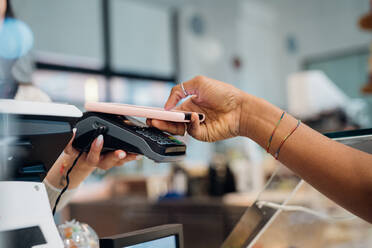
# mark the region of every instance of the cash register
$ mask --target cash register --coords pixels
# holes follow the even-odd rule
[[[72,105],[48,103],[28,102],[9,100],[0,100],[0,203],[0,247],[15,248],[21,248],[36,247],[40,248],[47,247],[64,248],[53,219],[45,187],[41,182],[59,155],[72,137],[72,126],[82,117],[82,112]]]

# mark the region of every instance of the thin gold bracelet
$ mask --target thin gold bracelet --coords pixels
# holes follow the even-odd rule
[[[298,122],[295,128],[293,128],[293,130],[284,138],[279,146],[279,147],[276,153],[275,152],[275,156],[274,156],[276,160],[278,160],[279,154],[282,147],[285,142],[297,129],[300,125],[301,124],[301,120],[298,120]]]
[[[273,137],[279,125],[285,114],[285,112],[283,112],[280,118],[276,124],[276,125],[269,139],[266,150],[267,152],[268,154],[269,152],[269,151]]]

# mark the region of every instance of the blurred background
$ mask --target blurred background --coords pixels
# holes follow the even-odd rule
[[[27,24],[33,34],[33,46],[29,54],[35,64],[31,82],[50,96],[53,101],[73,104],[82,109],[85,101],[105,101],[162,107],[173,85],[202,74],[232,84],[247,92],[263,98],[291,113],[320,132],[326,132],[371,127],[372,105],[370,75],[372,67],[369,63],[371,40],[370,2],[366,0],[178,0],[11,0],[15,17]],[[280,165],[249,139],[238,138],[212,144],[197,142],[185,136],[188,147],[186,160],[177,164],[156,164],[146,159],[104,172],[96,171],[80,189],[74,200],[58,218],[59,222],[73,218],[91,225],[101,237],[167,223],[183,223],[186,247],[218,247],[229,233],[246,208],[253,202],[274,170]],[[329,223],[304,213],[283,213],[255,247],[372,247],[372,227],[359,219],[337,223]],[[299,204],[335,214],[344,214],[343,210],[306,184],[296,195],[294,201]],[[283,168],[275,185],[265,191],[265,199],[276,201],[287,197],[297,180],[296,176]]]

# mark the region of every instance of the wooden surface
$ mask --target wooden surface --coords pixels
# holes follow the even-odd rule
[[[119,199],[81,203],[73,203],[69,205],[68,210],[69,214],[68,218],[87,223],[95,230],[100,237],[124,233],[140,229],[166,224],[183,224],[185,245],[186,248],[207,248],[219,247],[230,232],[247,207],[228,206],[224,204],[220,198],[207,198],[174,200],[170,200],[159,202],[151,202],[143,198],[123,198]]]

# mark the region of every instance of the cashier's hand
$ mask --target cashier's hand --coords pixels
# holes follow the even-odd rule
[[[69,189],[77,188],[84,180],[87,177],[93,172],[95,168],[98,168],[106,170],[116,166],[120,166],[127,162],[138,159],[140,159],[140,155],[126,153],[125,151],[119,150],[102,155],[100,154],[103,146],[103,137],[100,136],[96,138],[92,144],[89,152],[82,154],[77,163],[71,172],[69,178],[70,180]],[[75,136],[75,131],[72,138],[69,143],[65,148],[64,151],[57,160],[49,171],[45,179],[53,186],[57,188],[63,188],[66,184],[66,175],[68,170],[72,165],[79,153],[77,150],[72,147],[72,143]]]
[[[196,139],[203,141],[212,142],[237,136],[239,135],[240,119],[244,93],[231,85],[212,79],[202,76],[197,76],[191,80],[183,83],[184,88],[189,95],[194,95],[180,105],[176,107],[177,104],[181,99],[186,97],[180,85],[174,86],[165,105],[165,109],[169,110],[171,109],[194,112],[204,113],[206,117],[204,122],[200,123],[197,113],[193,113],[191,122],[187,126],[187,132]],[[176,135],[182,135],[186,132],[184,123],[179,123],[148,119],[147,124]]]
[[[105,170],[109,169],[116,166],[120,166],[129,161],[136,160],[137,156],[136,154],[129,154],[122,150],[119,150],[101,155],[101,153],[103,146],[104,140],[102,135],[99,135],[92,143],[89,153],[85,153],[80,157],[76,167],[79,168],[84,168],[82,167],[91,168],[99,168]],[[75,158],[78,156],[79,152],[72,147],[72,143],[75,137],[75,133],[76,133],[75,129],[74,129],[72,138],[67,146],[65,147],[63,156],[66,156],[65,160],[69,160],[70,164],[72,164]]]

